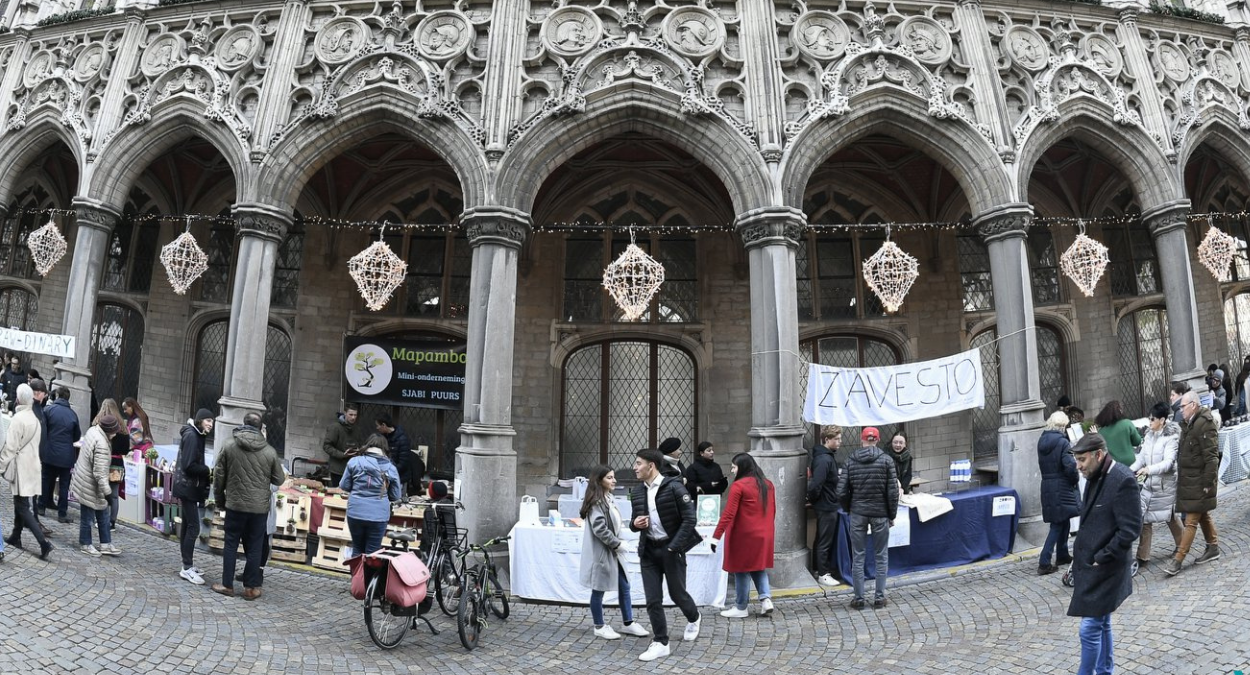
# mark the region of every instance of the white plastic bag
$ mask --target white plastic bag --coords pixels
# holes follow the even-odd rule
[[[524,495],[521,499],[520,503],[518,524],[522,525],[537,526],[541,525],[539,513],[539,505],[537,499],[528,495]]]

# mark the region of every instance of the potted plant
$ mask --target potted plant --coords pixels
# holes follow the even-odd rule
[[[159,458],[159,452],[154,448],[149,448],[144,454],[145,459],[150,463],[154,462],[155,460]]]
[[[287,529],[288,533],[293,535],[296,530],[296,522],[297,522],[294,518],[290,518],[287,523]]]

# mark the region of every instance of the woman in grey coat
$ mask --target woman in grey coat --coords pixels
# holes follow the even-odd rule
[[[605,622],[603,612],[604,593],[611,590],[617,590],[624,624],[621,633],[634,636],[648,636],[648,632],[633,621],[631,587],[621,558],[625,553],[621,538],[623,520],[612,496],[616,483],[614,471],[605,465],[599,465],[592,470],[580,514],[584,522],[580,575],[582,584],[592,589],[590,604],[595,636],[610,640],[622,637]]]
[[[1171,411],[1167,404],[1160,402],[1155,404],[1151,412],[1149,428],[1137,458],[1130,468],[1142,484],[1141,499],[1143,514],[1143,526],[1136,553],[1139,565],[1146,565],[1150,557],[1153,523],[1166,523],[1178,548],[1182,532],[1175,511],[1177,479],[1176,455],[1180,438],[1180,427],[1170,419]]]

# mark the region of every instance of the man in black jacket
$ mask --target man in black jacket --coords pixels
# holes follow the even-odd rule
[[[667,620],[663,604],[664,581],[667,580],[669,594],[689,622],[682,638],[690,642],[698,637],[701,617],[695,602],[686,589],[686,553],[700,542],[696,528],[696,516],[693,502],[678,476],[662,475],[661,470],[666,458],[656,449],[645,449],[638,452],[634,467],[636,476],[642,483],[631,492],[632,514],[631,529],[641,533],[638,550],[648,613],[654,638],[647,650],[638,658],[643,661],[651,661],[669,654]]]
[[[1073,547],[1073,595],[1067,614],[1082,617],[1080,626],[1081,658],[1078,675],[1110,674],[1114,666],[1111,615],[1132,592],[1131,547],[1141,533],[1142,515],[1139,488],[1134,473],[1127,467],[1114,461],[1107,452],[1105,440],[1097,432],[1084,435],[1072,449],[1079,470],[1087,479],[1080,528]]]
[[[193,563],[195,543],[199,535],[202,512],[209,493],[211,471],[206,463],[205,452],[207,435],[212,432],[215,422],[213,413],[207,409],[199,409],[192,420],[181,428],[179,450],[174,470],[172,490],[173,495],[180,500],[182,507],[182,526],[179,532],[180,549],[182,558],[182,568],[178,576],[193,584],[201,586],[205,583],[201,573]]]
[[[425,466],[419,455],[414,455],[411,450],[411,442],[403,428],[395,425],[391,415],[387,413],[381,413],[375,419],[375,427],[378,433],[384,436],[388,443],[390,460],[394,463],[401,480],[407,488],[406,494],[412,495],[421,494],[421,481],[425,473]]]
[[[54,486],[59,485],[56,504],[59,523],[69,523],[68,508],[68,497],[71,473],[77,454],[73,444],[81,438],[81,433],[77,415],[70,407],[68,390],[60,386],[56,401],[40,410],[38,403],[34,406],[44,423],[44,434],[41,446],[43,489],[40,511],[53,506]],[[46,384],[41,380],[33,380],[30,385],[36,392],[36,401],[40,400],[40,391],[46,392]]]
[[[833,553],[838,529],[838,504],[836,492],[838,483],[839,467],[836,462],[835,453],[840,448],[842,437],[841,426],[825,426],[821,436],[821,443],[813,448],[811,468],[807,486],[807,498],[817,517],[817,526],[813,550],[815,567],[820,585],[837,587],[839,574],[836,557]]]
[[[888,548],[889,530],[897,513],[899,493],[894,462],[875,445],[881,436],[876,427],[867,427],[860,433],[863,446],[850,455],[837,488],[837,496],[840,504],[850,515],[851,537],[853,556],[853,581],[854,599],[850,606],[855,609],[863,609],[866,603],[863,596],[865,571],[865,547],[869,526],[872,532],[875,558],[875,594],[873,606],[877,610],[886,606],[885,589],[888,572]]]

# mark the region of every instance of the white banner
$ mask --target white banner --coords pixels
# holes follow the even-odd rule
[[[934,417],[972,408],[983,408],[985,399],[983,375],[979,351],[975,349],[963,353],[930,361],[875,368],[845,368],[811,364],[803,418],[809,422],[824,425],[834,424],[849,427],[890,424]]]
[[[76,338],[72,336],[30,332],[12,328],[0,328],[0,347],[15,351],[42,354],[65,358],[74,358]]]

